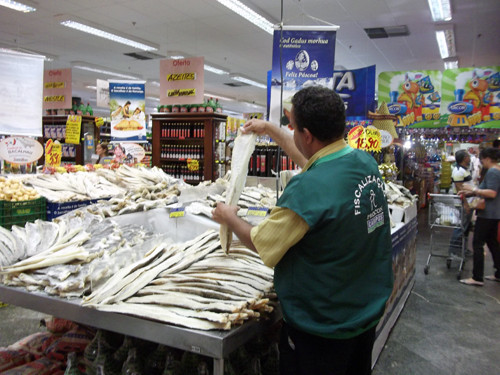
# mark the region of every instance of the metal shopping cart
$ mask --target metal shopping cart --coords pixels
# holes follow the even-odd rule
[[[466,241],[465,230],[468,223],[465,219],[464,200],[461,196],[457,195],[439,194],[428,194],[429,209],[428,216],[430,231],[429,255],[423,272],[427,275],[429,271],[431,258],[436,257],[446,258],[446,262],[447,268],[451,268],[452,262],[459,261],[457,279],[461,279],[461,273],[463,269],[465,260]],[[448,232],[452,234],[451,241],[448,236],[438,235],[444,232]],[[448,240],[445,244],[442,240],[444,238]],[[446,249],[446,254],[443,253],[443,248]]]

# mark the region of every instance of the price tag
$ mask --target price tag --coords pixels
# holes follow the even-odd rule
[[[185,208],[183,207],[179,207],[181,208],[173,208],[170,210],[170,214],[169,217],[171,218],[175,218],[184,217],[185,215]]]
[[[381,152],[381,135],[379,130],[373,127],[365,128],[361,126],[355,126],[348,134],[348,143],[351,147],[368,151]]]
[[[199,171],[199,161],[195,159],[187,159],[187,164],[188,170],[193,171]]]
[[[60,166],[61,162],[62,154],[62,146],[59,142],[58,140],[54,141],[51,139],[49,139],[46,144],[45,147],[45,164],[49,166],[56,167]]]
[[[364,130],[363,126],[359,125],[354,127],[349,131],[348,136],[348,144],[353,148],[358,148],[357,143],[358,145],[358,139],[363,136]]]
[[[95,117],[95,124],[97,127],[101,127],[104,123],[104,119],[101,117]]]
[[[249,207],[247,212],[247,216],[255,216],[264,217],[266,216],[268,212],[268,208],[264,207]]]
[[[77,115],[69,115],[66,124],[66,143],[76,144],[80,144],[80,140],[81,126],[82,117]]]

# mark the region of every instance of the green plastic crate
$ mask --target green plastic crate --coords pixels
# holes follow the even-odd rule
[[[0,201],[0,226],[9,229],[14,225],[23,226],[28,222],[32,222],[38,219],[46,220],[46,200],[43,196],[34,200],[13,202],[7,201]]]

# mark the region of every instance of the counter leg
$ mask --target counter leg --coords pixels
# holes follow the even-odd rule
[[[224,359],[220,359],[214,358],[213,363],[213,375],[223,375],[224,373]]]

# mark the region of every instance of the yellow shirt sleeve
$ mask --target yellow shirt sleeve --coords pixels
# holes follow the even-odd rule
[[[287,208],[275,207],[271,212],[269,217],[256,226],[251,229],[251,239],[265,265],[272,267],[276,265],[290,248],[302,239],[309,229],[309,227],[305,220],[293,211]]]

